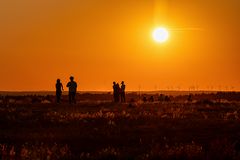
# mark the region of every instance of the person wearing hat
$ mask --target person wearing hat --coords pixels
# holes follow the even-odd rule
[[[67,87],[69,88],[69,103],[72,104],[72,103],[76,104],[76,99],[75,98],[77,90],[77,84],[74,80],[74,78],[72,75],[70,78],[70,82],[67,83]]]
[[[121,83],[121,93],[120,91],[121,95],[121,102],[124,102],[125,104],[125,89],[126,87],[123,80]]]

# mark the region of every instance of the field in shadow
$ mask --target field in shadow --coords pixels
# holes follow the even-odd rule
[[[0,103],[0,157],[3,159],[106,159],[240,159],[240,102],[234,101],[198,100],[178,101],[176,99],[169,101],[156,101],[152,102],[134,101],[122,104],[118,104],[105,101],[86,101],[78,102],[76,105],[48,103]]]

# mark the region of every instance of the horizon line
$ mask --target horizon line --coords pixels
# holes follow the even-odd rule
[[[200,89],[198,90],[129,90],[125,92],[240,92],[240,90],[208,90]],[[19,92],[17,93],[26,92],[55,92],[55,90],[21,90],[23,91],[19,90],[0,90],[0,94],[2,92]],[[79,92],[112,92],[112,90],[79,90],[81,91],[76,91]],[[67,91],[62,91],[65,92],[69,92]]]

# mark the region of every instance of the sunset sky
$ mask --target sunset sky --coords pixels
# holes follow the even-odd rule
[[[73,75],[79,86],[78,90],[87,91],[111,90],[113,81],[120,82],[124,80],[126,84],[126,90],[163,90],[167,89],[180,90],[186,90],[194,86],[199,89],[208,90],[240,90],[240,76],[239,72],[240,66],[240,0],[234,0],[66,0],[1,0],[0,5],[0,81],[0,91],[24,91],[55,90],[55,83],[57,78],[61,79],[66,90],[66,86],[69,76]],[[167,42],[160,44],[155,42],[152,38],[152,31],[159,26],[163,26],[169,30],[170,37]]]

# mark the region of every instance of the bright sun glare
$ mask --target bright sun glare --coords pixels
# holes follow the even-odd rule
[[[159,27],[161,28],[157,28],[153,31],[152,35],[154,40],[159,43],[162,43],[168,40],[169,36],[168,30],[165,28]]]

